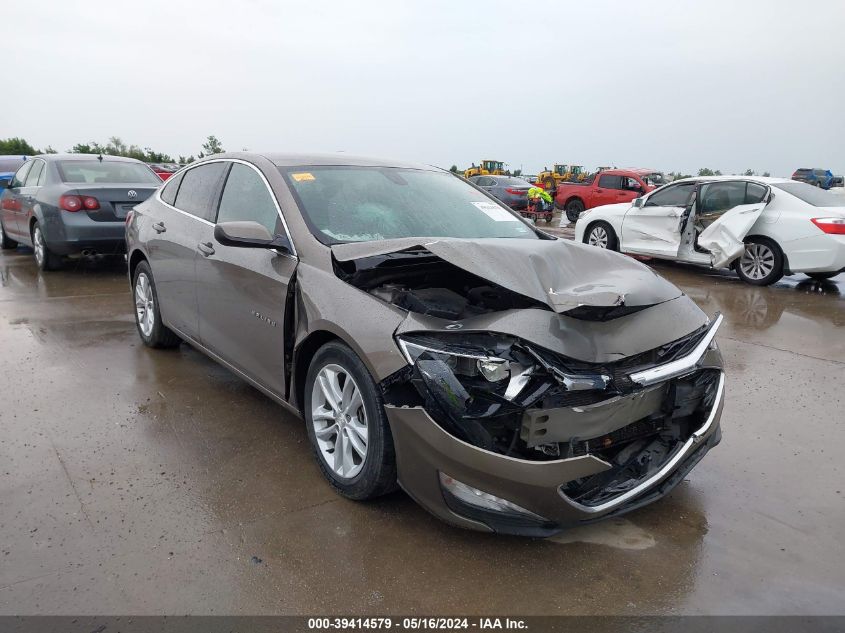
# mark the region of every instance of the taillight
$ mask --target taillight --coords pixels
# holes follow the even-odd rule
[[[82,196],[82,204],[86,210],[96,210],[100,208],[100,206],[97,198],[92,196]]]
[[[59,198],[59,208],[71,212],[76,212],[83,209],[88,210],[96,210],[100,208],[99,202],[97,198],[92,196],[64,195]]]
[[[845,218],[831,217],[827,218],[812,218],[811,221],[826,234],[845,235]]]
[[[59,208],[71,212],[77,212],[83,208],[83,203],[81,197],[74,195],[62,195],[59,200]]]
[[[511,188],[506,188],[506,192],[515,195],[522,195],[528,192],[524,189]]]

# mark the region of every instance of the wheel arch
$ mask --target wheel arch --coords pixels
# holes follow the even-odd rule
[[[746,243],[755,239],[769,242],[775,246],[779,251],[782,258],[782,275],[787,276],[793,274],[791,270],[788,256],[782,245],[774,238],[768,235],[757,233],[747,235],[743,238],[743,242]],[[739,259],[742,255],[740,254],[729,266],[733,266]]]
[[[129,257],[128,264],[128,270],[130,283],[131,285],[135,270],[139,264],[143,261],[150,263],[145,253],[139,249],[134,249]]]
[[[333,341],[339,341],[349,345],[342,338],[335,333],[327,330],[318,330],[308,334],[294,349],[292,365],[292,374],[293,392],[290,404],[296,407],[302,416],[304,413],[304,407],[305,384],[309,366],[317,352],[323,345]]]

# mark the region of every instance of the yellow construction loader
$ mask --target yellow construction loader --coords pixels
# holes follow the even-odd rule
[[[471,167],[465,170],[464,175],[465,178],[469,178],[473,176],[484,175],[505,175],[504,163],[500,161],[490,160],[482,160],[480,166],[477,166],[473,163]]]

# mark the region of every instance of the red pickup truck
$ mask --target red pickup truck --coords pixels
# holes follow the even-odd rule
[[[555,196],[555,208],[565,210],[569,222],[575,222],[582,211],[598,206],[631,201],[665,183],[664,174],[652,169],[610,169],[594,174],[591,179],[581,183],[566,183],[562,182],[557,185]]]

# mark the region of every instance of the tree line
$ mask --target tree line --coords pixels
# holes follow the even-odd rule
[[[105,144],[94,141],[76,144],[66,152],[71,153],[100,154],[133,158],[148,163],[173,163],[186,164],[209,155],[224,152],[223,144],[213,135],[209,135],[196,156],[179,156],[175,159],[169,154],[155,151],[147,146],[143,148],[134,144],[127,144],[119,137],[112,135]],[[12,137],[5,139],[0,139],[0,155],[22,155],[53,154],[58,152],[49,145],[42,150],[36,148],[23,138],[19,137]]]

